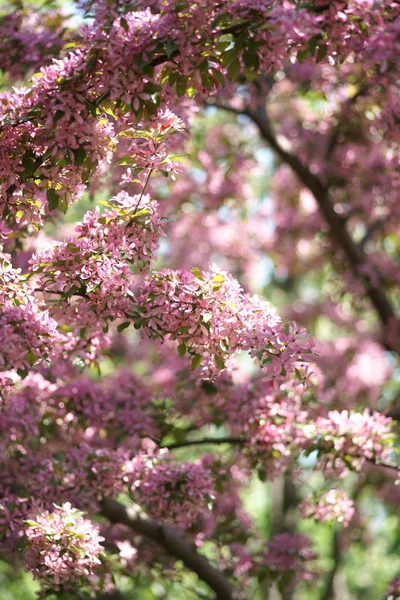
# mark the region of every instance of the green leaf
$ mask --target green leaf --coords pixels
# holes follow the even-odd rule
[[[67,213],[68,209],[68,204],[67,200],[65,196],[61,197],[60,196],[59,206],[60,210],[65,214]]]
[[[171,70],[171,66],[168,65],[164,67],[160,74],[159,79],[161,86],[165,84],[169,79],[169,77],[172,71]]]
[[[225,362],[221,356],[216,354],[214,357],[216,366],[221,370],[226,368]]]
[[[57,110],[55,114],[53,119],[53,123],[56,124],[64,115],[65,114],[64,111],[60,110]]]
[[[31,366],[32,366],[36,363],[37,359],[36,355],[32,352],[30,350],[27,355],[27,359],[30,365]]]
[[[310,57],[310,50],[308,47],[304,49],[299,51],[297,54],[297,61],[301,64],[306,58]]]
[[[250,68],[253,67],[253,60],[254,54],[250,49],[245,51],[244,51],[242,55],[242,58],[245,66]]]
[[[258,470],[258,476],[261,482],[266,482],[267,480],[267,474],[265,469],[261,467]]]
[[[317,60],[320,61],[324,59],[327,54],[328,50],[328,46],[326,44],[318,47],[317,56]]]
[[[187,80],[185,76],[179,75],[176,84],[176,89],[178,97],[182,97],[185,95],[187,87]]]
[[[221,41],[218,42],[216,46],[216,50],[219,52],[224,52],[226,51],[228,47],[230,47],[232,43],[231,40],[229,40],[223,41],[221,37]]]
[[[211,283],[212,289],[217,292],[225,281],[225,277],[221,274],[217,274],[216,277],[215,275],[211,281]]]
[[[87,101],[86,104],[88,111],[91,115],[95,117],[97,113],[97,108],[95,104],[93,102]]]
[[[172,55],[177,49],[177,47],[175,43],[171,40],[169,40],[166,45],[165,52],[167,58],[170,58]]]
[[[214,77],[221,86],[224,87],[225,85],[225,78],[222,72],[217,69],[214,67],[212,67],[211,70],[214,76]]]
[[[118,162],[118,165],[124,166],[127,165],[131,165],[135,164],[136,159],[132,156],[127,154],[128,155],[124,155]],[[121,137],[131,137],[127,135],[123,136],[121,134]]]
[[[138,218],[145,215],[150,214],[150,212],[149,208],[144,208],[137,211],[133,216],[132,214],[132,219],[137,218]]]
[[[257,71],[250,69],[246,67],[244,70],[244,74],[246,78],[246,80],[250,83],[255,80],[258,74],[257,75]]]
[[[192,267],[191,270],[191,272],[196,278],[204,281],[204,279],[205,279],[201,270],[197,267]]]
[[[203,313],[203,321],[204,323],[208,323],[211,319],[213,315],[212,313],[208,312],[207,313]]]
[[[229,81],[233,82],[234,81],[238,78],[241,72],[241,67],[239,59],[238,60],[237,58],[232,61],[228,67],[228,71],[227,72]]]
[[[87,155],[86,152],[85,148],[83,146],[79,146],[77,149],[73,150],[74,156],[74,162],[76,166],[81,166],[84,162]]]
[[[66,43],[63,48],[65,50],[74,48],[78,45],[77,44],[76,42],[68,42],[70,43]]]
[[[179,75],[180,74],[176,71],[170,73],[169,78],[169,83],[171,86],[175,84],[178,79]]]
[[[212,382],[204,380],[201,384],[202,389],[204,390],[207,395],[213,395],[217,393],[218,391],[216,387]]]
[[[202,355],[194,355],[191,362],[191,366],[193,370],[197,369],[201,364],[203,359]]]
[[[24,175],[23,173],[24,178],[30,178],[33,174],[37,167],[36,166],[36,161],[37,157],[36,156],[33,152],[32,150],[27,150],[29,151],[26,151],[21,161],[24,168]]]
[[[210,77],[208,73],[202,73],[201,76],[202,82],[205,89],[209,91],[210,90],[212,89],[213,85],[213,81],[211,77]]]
[[[121,332],[128,327],[129,327],[130,323],[131,322],[124,322],[117,326],[118,333],[119,332]]]
[[[148,93],[153,94],[158,92],[161,91],[161,86],[158,84],[150,82],[147,82],[144,86],[144,91]]]
[[[36,522],[32,520],[27,519],[29,520],[24,520],[24,523],[30,527],[40,527],[39,523]]]
[[[42,164],[50,157],[53,151],[53,147],[50,146],[46,151],[41,157],[41,160]]]
[[[129,26],[127,21],[125,17],[121,17],[120,20],[120,24],[123,29],[127,32],[129,31]]]
[[[178,347],[178,353],[179,357],[183,357],[185,355],[187,348],[187,346],[185,342],[182,342]]]
[[[236,48],[232,48],[234,49],[227,50],[222,56],[222,66],[226,67],[230,65],[237,57],[238,52]]]
[[[51,188],[47,189],[46,194],[47,199],[50,212],[51,211],[57,209],[59,206],[60,197],[56,192],[54,189]]]

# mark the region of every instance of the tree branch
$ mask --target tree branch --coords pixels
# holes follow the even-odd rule
[[[366,232],[364,236],[360,242],[360,248],[364,251],[365,248],[367,244],[374,236],[374,235],[382,229],[388,220],[388,217],[384,218],[378,219],[376,221],[372,223]]]
[[[197,552],[195,546],[185,539],[181,533],[168,526],[159,524],[149,516],[137,505],[126,506],[112,499],[105,499],[102,503],[102,514],[113,523],[122,523],[160,546],[176,559],[181,561],[214,591],[217,600],[244,600],[244,596],[237,590],[223,574],[210,564],[206,558]]]
[[[398,326],[398,321],[391,305],[382,287],[376,284],[369,275],[361,275],[359,268],[367,263],[366,256],[364,252],[363,244],[357,246],[347,229],[346,222],[334,209],[329,193],[329,188],[302,163],[297,156],[285,150],[278,141],[272,130],[265,108],[261,106],[254,108],[237,109],[231,106],[217,102],[212,102],[208,105],[231,112],[237,115],[246,115],[256,124],[262,137],[275,152],[283,162],[290,166],[300,180],[312,193],[329,228],[330,237],[343,251],[349,262],[356,277],[363,280],[366,286],[368,296],[378,315],[381,322],[385,329],[389,327]],[[384,340],[386,346],[391,350],[398,350]]]
[[[392,463],[388,463],[380,461],[377,461],[373,459],[366,459],[367,462],[376,466],[379,467],[387,469],[396,471],[399,475],[400,477],[400,465],[397,465]]]
[[[282,161],[290,166],[300,180],[312,193],[329,228],[329,234],[332,240],[344,253],[352,268],[354,274],[365,282],[368,296],[378,315],[385,329],[395,326],[397,322],[395,313],[382,287],[376,284],[370,276],[360,274],[360,268],[366,264],[367,260],[364,252],[354,241],[347,229],[345,221],[335,211],[329,193],[329,188],[302,163],[297,156],[285,150],[275,136],[272,130],[264,106],[240,112],[249,116],[258,127],[262,137],[276,153]]]
[[[323,590],[322,600],[332,600],[334,596],[334,583],[336,575],[340,566],[341,556],[340,546],[339,539],[339,533],[335,529],[332,533],[332,555],[333,565],[331,569],[328,573],[324,591]]]

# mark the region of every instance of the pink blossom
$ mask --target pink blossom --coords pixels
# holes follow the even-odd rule
[[[383,461],[388,457],[393,440],[393,435],[391,431],[393,420],[377,412],[371,413],[366,408],[364,413],[343,411],[330,411],[327,417],[318,417],[314,426],[306,425],[306,436],[315,440],[311,445],[311,449],[316,449],[319,453],[319,462],[327,474],[343,476],[351,469],[357,471],[361,469],[366,460]]]
[[[343,524],[344,527],[347,527],[354,514],[354,503],[343,490],[337,489],[330,489],[327,493],[314,496],[309,496],[300,504],[300,511],[303,517],[312,517],[317,520],[324,522],[331,522],[336,521]]]
[[[229,365],[229,357],[242,350],[249,352],[272,378],[279,379],[282,375],[292,371],[306,360],[313,343],[293,324],[285,331],[278,316],[269,304],[258,297],[245,295],[237,282],[227,273],[215,271],[210,273],[203,273],[196,269],[191,274],[179,271],[162,271],[148,278],[141,290],[141,294],[138,300],[139,308],[137,321],[146,331],[150,337],[162,338],[167,335],[178,341],[183,354],[187,352],[192,356],[192,366],[204,362],[205,369],[212,375]]]
[[[208,511],[208,507],[214,497],[214,486],[209,472],[199,462],[191,463],[185,461],[181,463],[161,454],[159,456],[149,457],[139,455],[132,463],[134,480],[132,490],[132,497],[147,508],[152,516],[168,520],[183,528],[191,527],[202,515]]]
[[[46,511],[26,521],[25,534],[29,543],[29,548],[27,552],[27,567],[33,573],[34,577],[40,579],[43,589],[56,590],[72,590],[80,581],[81,577],[87,578],[100,563],[99,555],[103,549],[100,543],[105,539],[99,535],[99,529],[90,521],[82,517],[83,513],[73,508],[69,502],[60,507],[55,505],[55,510],[50,513]]]

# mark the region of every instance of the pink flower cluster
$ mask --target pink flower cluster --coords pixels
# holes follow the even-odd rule
[[[303,425],[308,422],[310,415],[301,402],[301,397],[278,397],[272,396],[274,390],[270,390],[270,395],[260,395],[250,404],[247,422],[243,422],[242,426],[249,440],[248,444],[250,456],[254,456],[254,462],[258,467],[260,475],[265,474],[270,481],[284,471],[292,461],[304,444],[304,436]]]
[[[377,412],[370,413],[366,408],[364,412],[330,411],[327,417],[318,417],[313,425],[307,425],[305,428],[307,437],[314,438],[311,448],[318,451],[319,457],[319,462],[323,467],[325,474],[336,476],[345,476],[349,470],[359,471],[367,460],[379,461],[384,460],[390,454],[390,450],[393,440],[392,428],[393,420]]]
[[[162,233],[161,222],[156,203],[146,195],[130,196],[125,192],[121,192],[109,201],[110,208],[103,214],[93,211],[86,214],[81,224],[76,227],[77,238],[54,245],[50,250],[41,250],[31,258],[31,271],[38,277],[38,288],[49,303],[51,314],[61,323],[68,328],[65,337],[64,349],[70,352],[82,349],[88,357],[100,347],[103,333],[107,331],[109,321],[124,317],[130,309],[133,299],[131,264],[140,269],[148,266],[158,246],[158,240]],[[85,350],[83,336],[89,344]],[[85,337],[81,332],[85,329]]]
[[[29,545],[26,555],[28,569],[33,573],[34,577],[40,579],[43,589],[71,591],[81,582],[81,578],[87,579],[94,569],[100,562],[99,556],[103,549],[101,542],[105,539],[99,535],[98,527],[88,520],[82,517],[83,513],[73,508],[68,502],[59,507],[55,505],[55,510],[51,513],[46,511],[36,516],[34,520],[27,520],[25,532]]]
[[[1,306],[0,319],[0,370],[16,369],[24,371],[42,359],[50,356],[60,338],[57,329],[57,324],[49,315],[47,311],[41,311],[33,304],[28,304],[16,306],[9,302],[4,301],[4,294],[0,293],[0,302]]]
[[[124,315],[131,302],[131,273],[127,263],[118,257],[106,254],[91,240],[74,240],[57,244],[48,251],[39,251],[32,259],[32,272],[38,276],[38,289],[44,295],[52,315],[63,327],[63,350],[69,354],[76,352],[86,359],[91,360],[107,342],[104,336],[108,329],[108,320],[118,318]]]
[[[58,462],[57,457],[53,460],[54,468],[58,474],[58,480],[55,487],[69,496],[75,505],[82,506],[85,510],[94,511],[99,511],[99,501],[106,497],[114,496],[127,490],[129,477],[126,473],[130,469],[129,461],[132,451],[124,446],[115,449],[112,444],[103,443],[103,447],[97,448],[94,439],[91,447],[90,431],[85,439],[68,450],[62,460]]]
[[[259,297],[246,295],[236,280],[226,273],[216,271],[205,273],[193,268],[192,273],[165,270],[152,274],[143,285],[138,300],[138,309],[137,324],[142,326],[150,337],[162,339],[166,336],[179,342],[179,354],[184,355],[187,351],[192,358],[192,367],[195,368],[202,363],[210,376],[229,366],[228,362],[231,356],[240,351],[247,351],[273,379],[278,380],[294,370],[307,359],[306,355],[311,351],[312,341],[305,336],[303,331],[291,325],[285,330],[275,312],[270,305]]]
[[[11,491],[2,489],[0,497],[0,536],[2,540],[6,540],[12,546],[15,541],[14,537],[19,541],[23,534],[24,526],[24,521],[28,515],[28,510],[30,507],[26,498],[21,498],[9,492]]]
[[[49,67],[43,67],[32,88],[13,91],[0,94],[0,138],[1,142],[0,161],[0,213],[11,225],[21,227],[33,223],[37,227],[43,224],[44,217],[56,209],[67,210],[68,206],[81,196],[88,180],[98,167],[111,159],[113,130],[111,122],[91,116],[83,90],[79,91],[71,84],[64,90],[57,82],[76,75],[82,66],[82,57],[78,54],[73,57],[55,62]]]
[[[85,376],[75,379],[65,385],[61,385],[55,390],[51,391],[56,405],[54,417],[64,421],[63,428],[68,435],[75,429],[84,428],[86,441],[93,443],[101,441],[101,436],[107,436],[108,442],[115,440],[119,441],[127,437],[131,447],[139,443],[141,437],[155,437],[159,436],[159,430],[154,421],[152,413],[151,392],[127,370],[118,372],[111,377],[102,379],[99,383]],[[62,401],[62,407],[58,409],[57,404]]]
[[[300,506],[300,512],[303,517],[312,517],[318,521],[327,522],[332,522],[336,521],[343,524],[344,528],[348,526],[354,514],[354,503],[342,489],[330,489],[327,493],[319,495],[311,495],[304,499]]]
[[[161,452],[157,457],[140,455],[132,461],[133,475],[134,479],[131,491],[133,499],[145,507],[153,517],[171,522],[181,528],[187,528],[194,524],[201,516],[208,512],[209,507],[214,497],[214,483],[209,472],[200,462],[190,463],[186,461],[178,462]]]
[[[0,252],[0,371],[6,371],[12,369],[25,371],[38,361],[51,355],[55,351],[60,338],[57,329],[57,324],[49,315],[48,310],[42,310],[35,304],[33,297],[25,283],[20,271],[12,268],[10,257]]]
[[[56,11],[39,11],[30,4],[29,8],[15,10],[1,17],[0,22],[0,69],[14,79],[18,79],[26,75],[31,70],[40,68],[44,62],[48,62],[59,53],[64,44],[62,37],[61,15]]]
[[[122,177],[124,183],[135,181],[133,177],[143,172],[148,173],[159,172],[165,176],[171,173],[174,179],[174,174],[181,171],[181,154],[171,154],[171,133],[184,132],[185,127],[183,121],[168,109],[157,111],[148,124],[142,121],[141,126],[137,126],[133,129],[124,129],[118,136],[121,145],[121,137],[124,142],[124,155],[118,161],[118,165],[130,165]],[[182,146],[182,135],[173,145]]]
[[[140,195],[130,196],[127,192],[123,191],[111,198],[108,204],[110,208],[100,215],[98,209],[87,213],[81,223],[77,225],[75,229],[78,239],[78,244],[85,240],[87,244],[92,244],[92,253],[98,252],[102,249],[103,253],[126,260],[130,264],[141,267],[148,266],[153,258],[158,247],[159,238],[163,235],[162,224],[158,209],[158,203],[154,201],[147,195]]]

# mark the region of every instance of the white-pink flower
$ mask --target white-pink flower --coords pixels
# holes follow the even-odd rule
[[[327,493],[319,495],[311,495],[304,499],[300,506],[300,512],[303,517],[312,517],[317,520],[324,522],[331,522],[336,521],[343,524],[344,527],[347,527],[355,512],[354,503],[348,496],[346,492],[340,489],[330,489]]]

